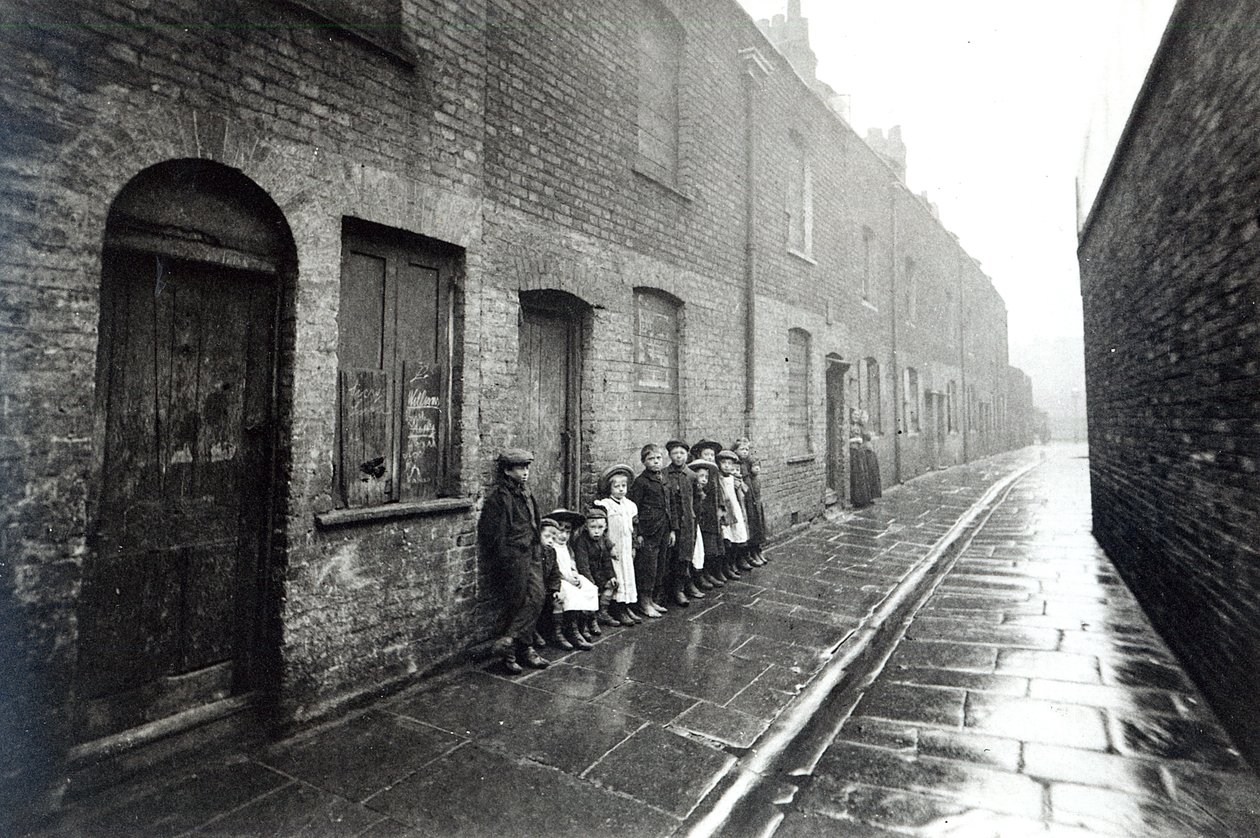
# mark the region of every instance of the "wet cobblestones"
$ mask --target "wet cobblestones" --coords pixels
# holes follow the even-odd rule
[[[905,636],[819,763],[813,782],[797,798],[777,833],[780,837],[814,834],[1006,836],[1252,836],[1260,822],[1260,787],[1090,535],[1087,460],[1061,450],[1016,483],[910,623]]]
[[[765,733],[833,658],[846,654],[890,594],[995,481],[1040,455],[1026,450],[919,478],[845,520],[817,525],[767,551],[772,563],[700,601],[635,629],[609,629],[592,651],[564,653],[550,669],[511,679],[489,664],[425,682],[364,711],[259,749],[190,761],[71,806],[47,835],[669,835],[685,830]],[[1255,812],[1256,784],[1089,537],[1085,461],[1060,456],[1040,466],[1016,485],[933,592],[790,808],[777,834],[1122,835],[1235,835]]]

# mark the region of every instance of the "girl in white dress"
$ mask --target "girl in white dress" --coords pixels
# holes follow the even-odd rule
[[[722,536],[726,546],[726,559],[728,567],[728,573],[738,565],[739,559],[745,555],[749,535],[747,523],[747,515],[744,505],[742,487],[734,473],[740,461],[738,455],[728,450],[722,450],[716,457],[720,471],[719,484],[726,501],[727,513],[721,528]],[[736,572],[735,578],[740,578]]]
[[[626,497],[630,480],[635,476],[629,465],[619,464],[611,467],[603,473],[601,481],[606,496],[594,501],[608,514],[608,536],[613,545],[613,567],[618,583],[614,596],[614,617],[624,623],[638,623],[643,621],[626,606],[639,600],[634,571],[635,527],[638,512],[637,505]]]
[[[597,612],[599,603],[599,591],[594,582],[580,574],[568,545],[571,529],[575,524],[584,525],[584,516],[561,508],[550,513],[541,521],[540,538],[543,544],[554,552],[559,578],[559,589],[555,595],[554,614],[560,618],[562,635],[575,647],[584,650],[590,649],[591,645],[578,628],[579,614],[585,620],[586,612]]]

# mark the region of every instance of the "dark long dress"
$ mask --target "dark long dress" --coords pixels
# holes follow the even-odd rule
[[[850,445],[850,499],[853,506],[859,508],[869,505],[873,499],[871,491],[872,486],[870,474],[870,460],[863,445],[853,441]]]

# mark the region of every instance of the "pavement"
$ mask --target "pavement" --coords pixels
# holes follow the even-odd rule
[[[365,709],[279,742],[187,760],[155,777],[123,782],[92,798],[75,802],[41,835],[300,835],[304,836],[769,834],[1124,835],[1233,835],[1260,816],[1257,783],[1089,536],[1087,467],[1080,450],[1051,447],[1010,453],[917,478],[890,491],[872,507],[809,527],[765,551],[771,563],[686,608],[636,627],[607,629],[592,651],[543,650],[555,661],[549,669],[511,678],[490,662],[427,680]]]

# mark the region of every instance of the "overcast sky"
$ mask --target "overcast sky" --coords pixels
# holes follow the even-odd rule
[[[811,43],[818,57],[818,76],[850,99],[852,125],[864,137],[867,128],[901,124],[908,149],[907,182],[915,192],[926,190],[939,208],[943,222],[981,263],[1008,304],[1013,361],[1017,345],[1037,338],[1078,336],[1082,329],[1076,257],[1075,182],[1091,112],[1098,113],[1104,87],[1113,89],[1109,112],[1113,134],[1122,123],[1173,5],[1173,0],[951,0],[802,0],[802,13],[810,22]],[[755,20],[786,11],[786,0],[739,0]]]

